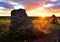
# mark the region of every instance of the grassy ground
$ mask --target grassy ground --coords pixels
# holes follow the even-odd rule
[[[11,21],[10,17],[0,17],[0,31],[5,31],[9,28],[10,24],[10,19]]]
[[[29,17],[31,18],[34,25],[35,29],[38,28],[36,29],[41,29],[41,27],[45,26],[47,22],[48,18],[44,19],[45,18],[41,19],[41,17]],[[2,32],[8,30],[10,25],[11,17],[0,17],[0,32]],[[59,25],[51,25],[52,29],[53,28],[59,28]],[[57,21],[59,22],[60,25],[60,17],[57,17]],[[56,26],[57,26],[58,27],[56,27]]]
[[[11,18],[9,17],[0,17],[0,39],[2,39],[6,37],[9,33],[9,29]],[[41,32],[41,27],[45,26],[48,19],[47,17],[44,21],[44,19],[42,20],[41,21],[39,17],[34,17],[36,18],[33,17],[29,17],[31,18],[34,25],[36,32],[37,30]],[[58,17],[57,19],[59,23],[59,24],[52,24],[49,26],[53,29],[52,30],[60,29],[60,25],[59,26],[60,23],[60,18]],[[38,33],[39,35],[36,36],[40,36],[40,34]],[[37,32],[34,33],[37,34]],[[26,30],[25,29],[25,31],[26,31]],[[24,32],[24,31],[23,30],[23,32]],[[48,42],[48,41],[47,40],[47,42]]]

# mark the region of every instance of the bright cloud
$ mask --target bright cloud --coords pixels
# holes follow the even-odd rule
[[[43,5],[43,6],[33,10],[28,11],[30,12],[34,12],[44,10],[44,8],[52,7],[54,5],[52,4],[45,4],[47,5]]]
[[[52,4],[47,4],[42,6],[45,8],[50,7],[54,5]]]
[[[5,8],[0,6],[0,9],[7,9]]]
[[[16,5],[18,6],[14,6],[14,9],[25,9],[23,5]]]
[[[20,8],[24,9],[24,6],[21,4],[14,2],[10,2],[8,3],[13,5],[13,9],[20,9]]]
[[[53,2],[59,1],[57,0],[49,0]]]
[[[19,3],[13,2],[9,2],[7,3],[14,5],[12,6],[19,5]]]

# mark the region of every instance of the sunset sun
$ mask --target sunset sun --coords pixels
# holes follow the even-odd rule
[[[40,14],[41,17],[46,17],[46,14]]]

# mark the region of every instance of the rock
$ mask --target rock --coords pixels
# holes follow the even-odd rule
[[[59,24],[55,15],[52,15],[49,20],[48,19],[49,24]]]
[[[11,14],[11,18],[10,29],[11,34],[10,35],[11,37],[9,38],[13,40],[17,39],[15,40],[19,40],[23,39],[23,40],[27,39],[31,39],[35,37],[35,36],[33,32],[34,27],[32,21],[31,20],[27,15],[24,9],[20,9],[18,10],[12,10]],[[13,38],[15,39],[12,39]]]
[[[11,23],[10,28],[13,30],[18,30],[16,29],[20,30],[30,28],[34,28],[33,25],[32,21],[31,20],[27,15],[24,9],[21,9],[17,10],[12,10],[11,15]]]

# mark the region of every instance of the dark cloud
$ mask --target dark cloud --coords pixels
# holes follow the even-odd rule
[[[45,1],[43,0],[14,0],[14,2],[18,2],[21,3],[19,2],[24,3],[40,3],[41,1]]]
[[[0,2],[0,6],[3,7],[8,8],[12,8],[14,6],[12,5],[4,2]]]
[[[52,7],[55,8],[56,8],[60,7],[60,3],[54,3]]]
[[[54,5],[50,7],[53,8],[59,8],[60,6],[60,1],[56,1],[58,2],[49,2],[46,4],[51,4]]]

